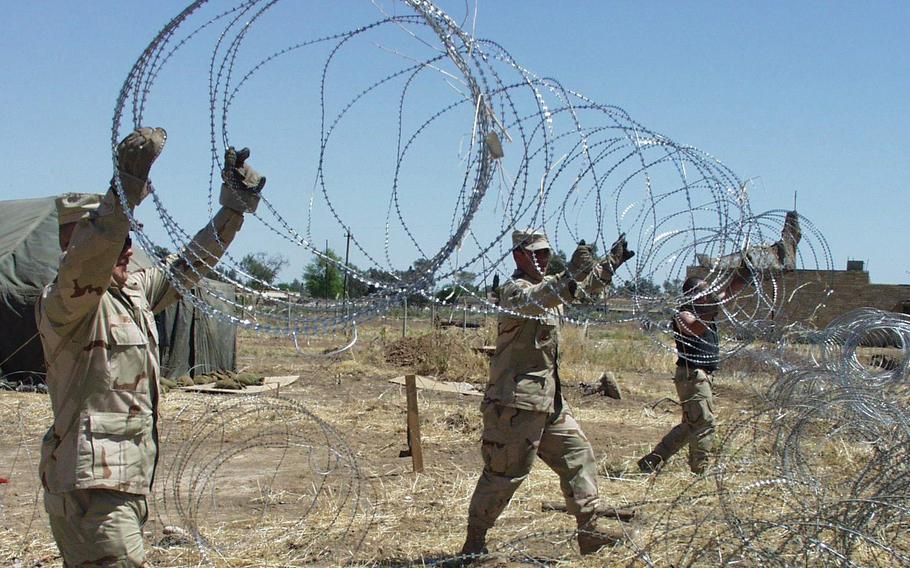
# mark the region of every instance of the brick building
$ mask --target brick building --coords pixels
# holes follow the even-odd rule
[[[798,270],[776,275],[778,294],[783,297],[776,304],[782,306],[776,317],[786,322],[801,321],[819,328],[825,327],[831,320],[855,308],[870,307],[888,311],[910,314],[910,284],[872,284],[862,261],[848,261],[846,270]],[[704,275],[706,269],[692,266],[687,269],[687,276]],[[769,281],[764,284],[765,294],[773,294],[773,284]]]

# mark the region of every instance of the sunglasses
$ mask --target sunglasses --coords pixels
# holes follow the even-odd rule
[[[130,236],[127,236],[124,241],[124,243],[122,249],[124,251],[132,246],[132,240]]]

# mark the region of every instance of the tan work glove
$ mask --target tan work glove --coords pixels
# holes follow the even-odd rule
[[[237,152],[234,147],[230,145],[225,152],[224,167],[222,174],[223,181],[219,201],[221,205],[241,213],[254,213],[260,200],[260,194],[266,182],[266,178],[262,176],[245,162],[251,154],[249,148],[244,148]]]
[[[167,132],[162,128],[141,127],[135,130],[123,139],[117,147],[118,167],[118,173],[127,201],[131,207],[137,207],[149,193],[148,184],[148,177],[151,166],[163,149],[167,138]],[[116,186],[112,181],[111,187],[116,194]]]
[[[611,247],[610,251],[604,259],[599,264],[599,269],[597,276],[602,280],[606,282],[610,282],[616,269],[628,260],[635,256],[635,252],[628,248],[628,244],[626,240],[625,233],[622,233]]]
[[[568,263],[566,267],[566,272],[571,278],[577,282],[581,282],[585,280],[591,272],[594,266],[595,261],[591,247],[585,244],[585,240],[581,240]]]

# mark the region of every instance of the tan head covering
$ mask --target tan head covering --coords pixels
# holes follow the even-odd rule
[[[93,211],[99,208],[102,201],[102,195],[98,194],[80,193],[69,193],[56,198],[56,205],[58,216],[58,223],[60,226],[77,222],[86,217]]]
[[[532,229],[528,229],[523,231],[517,230],[512,233],[512,237],[513,249],[521,248],[529,251],[533,251],[551,248],[547,238],[543,232]]]

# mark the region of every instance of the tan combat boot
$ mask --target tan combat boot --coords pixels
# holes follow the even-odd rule
[[[608,529],[603,527],[597,522],[598,520],[594,513],[583,513],[576,516],[578,529],[577,540],[581,554],[586,555],[595,553],[605,546],[612,546],[623,539],[624,533],[618,529]]]
[[[469,525],[467,529],[467,538],[461,550],[460,554],[464,556],[471,555],[476,555],[488,554],[485,541],[486,537],[487,529],[478,528]]]
[[[643,473],[656,473],[660,471],[664,464],[664,459],[656,453],[652,452],[642,457],[637,463],[639,470]]]

